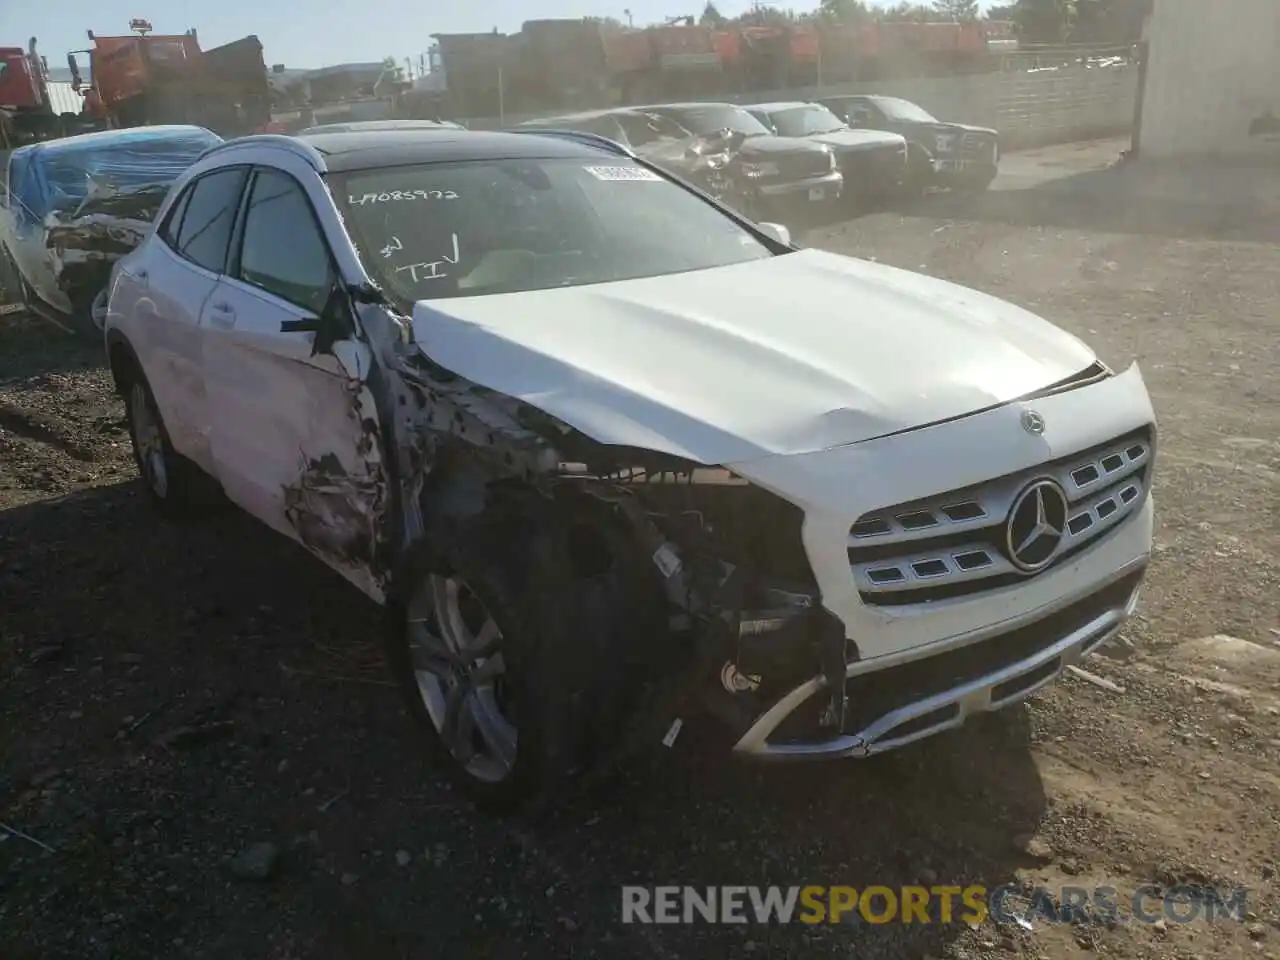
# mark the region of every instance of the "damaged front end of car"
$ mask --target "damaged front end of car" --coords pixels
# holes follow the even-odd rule
[[[621,755],[657,743],[678,718],[709,709],[735,739],[780,698],[817,674],[827,677],[830,696],[812,698],[788,723],[797,738],[830,735],[843,727],[845,708],[843,676],[852,653],[841,621],[823,607],[801,538],[804,513],[793,504],[729,470],[650,450],[598,442],[528,403],[482,387],[431,362],[413,342],[412,325],[369,288],[355,293],[357,313],[375,354],[365,396],[375,407],[387,441],[387,456],[369,469],[387,481],[389,502],[372,556],[381,592],[391,601],[409,589],[396,562],[433,538],[448,537],[466,520],[501,511],[516,496],[524,513],[548,512],[566,531],[577,523],[601,533],[601,539],[632,553],[635,596],[659,598],[663,608],[658,637],[618,637],[609,655],[621,662],[635,659],[622,645],[641,641],[647,647],[649,672],[634,679],[647,689],[625,721],[626,738],[615,747]],[[604,685],[609,666],[597,664]]]

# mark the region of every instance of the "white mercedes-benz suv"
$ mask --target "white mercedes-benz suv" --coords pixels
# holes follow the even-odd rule
[[[729,728],[736,754],[763,759],[867,757],[1023,699],[1115,634],[1132,610],[1151,550],[1155,416],[1137,366],[1117,375],[1077,339],[1013,305],[934,278],[791,244],[783,227],[750,223],[608,141],[571,132],[491,133],[446,129],[249,136],[210,149],[173,187],[147,240],[116,267],[104,329],[111,368],[126,405],[142,481],[163,513],[198,514],[228,500],[306,548],[387,609],[387,659],[430,749],[479,804],[509,808],[645,743],[668,742],[703,708]]]

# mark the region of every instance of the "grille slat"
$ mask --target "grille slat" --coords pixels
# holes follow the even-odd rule
[[[1148,428],[1051,463],[995,479],[975,487],[943,493],[935,497],[877,510],[860,517],[850,528],[847,548],[851,571],[863,601],[875,605],[902,605],[970,595],[1016,583],[1028,576],[1008,556],[1005,523],[1013,504],[1029,483],[1046,477],[1059,483],[1068,503],[1063,533],[1047,569],[1087,547],[1138,511],[1148,490],[1153,449],[1152,433]]]

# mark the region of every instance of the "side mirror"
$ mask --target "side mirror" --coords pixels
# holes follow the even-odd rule
[[[312,356],[330,351],[334,343],[352,335],[354,331],[349,295],[340,283],[335,283],[319,315],[314,318],[282,321],[281,326],[281,333],[298,332],[314,332]]]
[[[792,242],[790,233],[788,228],[781,224],[769,222],[757,223],[757,228],[762,232],[777,242],[786,246],[791,246]]]

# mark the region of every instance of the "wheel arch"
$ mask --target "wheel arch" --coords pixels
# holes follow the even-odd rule
[[[131,376],[140,375],[145,376],[141,363],[134,348],[125,335],[117,329],[113,328],[106,332],[106,344],[109,370],[117,393],[124,397]]]

